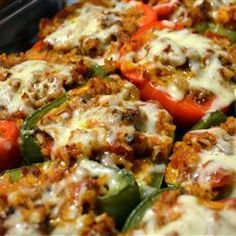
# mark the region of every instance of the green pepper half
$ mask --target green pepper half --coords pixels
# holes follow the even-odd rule
[[[38,144],[33,136],[35,131],[34,132],[34,128],[37,123],[43,115],[44,115],[54,108],[55,108],[59,106],[67,100],[67,97],[68,96],[64,95],[62,96],[43,108],[41,108],[37,110],[31,115],[26,119],[21,129],[21,148],[24,160],[24,164],[27,165],[31,165],[34,163],[43,162],[44,160],[43,156],[41,152]]]

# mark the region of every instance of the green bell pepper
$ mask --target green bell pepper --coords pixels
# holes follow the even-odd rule
[[[191,130],[207,129],[225,122],[227,120],[227,116],[223,113],[219,111],[214,111],[216,112],[211,112],[206,114],[198,123],[193,126]]]
[[[164,189],[158,189],[153,192],[136,207],[129,216],[126,221],[122,230],[124,233],[134,228],[139,225],[144,216],[146,211],[150,208],[151,208],[154,203],[158,200],[162,192],[166,191],[170,191],[174,189],[172,188],[166,188]]]
[[[104,67],[97,64],[92,64],[94,65],[91,65],[87,75],[88,78],[97,77],[103,78],[107,77],[108,74]]]
[[[152,187],[154,187],[156,189],[160,189],[164,178],[164,173],[156,172],[154,172],[152,176]]]
[[[39,148],[38,144],[33,136],[35,132],[34,128],[37,123],[43,115],[44,115],[54,108],[58,107],[59,106],[67,100],[67,96],[63,94],[63,96],[57,99],[53,102],[43,108],[41,108],[37,110],[25,120],[23,126],[22,126],[20,135],[21,137],[21,148],[24,160],[24,164],[27,165],[31,165],[34,163],[43,162],[44,160],[43,156]]]
[[[150,178],[151,178],[150,182],[144,181],[146,180],[141,180],[137,179],[136,182],[137,180],[139,187],[142,200],[143,199],[150,195],[151,193],[157,189],[160,189],[163,182],[164,176],[164,171],[162,172],[159,170],[155,170],[155,168],[153,168],[153,170],[150,174]]]
[[[4,171],[2,175],[0,176],[9,176],[9,179],[11,183],[14,183],[19,181],[24,177],[23,172],[23,171],[26,167],[27,169],[33,167],[31,166],[24,166],[19,168],[13,169],[12,169]],[[43,168],[47,169],[50,166],[52,166],[54,162],[52,161],[45,161],[47,162],[43,162],[35,164],[34,166],[38,166],[39,168]]]
[[[20,168],[16,168],[18,169],[13,169],[5,171],[4,174],[5,175],[9,176],[10,181],[11,183],[18,182],[22,177],[23,179],[22,169]]]
[[[219,24],[216,24],[210,23],[207,30],[216,34],[228,37],[234,44],[236,41],[236,31],[226,28],[223,26]]]
[[[195,28],[195,29],[198,33],[203,34],[207,31],[208,27],[208,24],[204,22],[202,23],[203,22],[196,24],[194,28]]]
[[[105,212],[112,216],[115,221],[118,228],[120,229],[123,225],[127,217],[133,209],[140,201],[140,195],[138,186],[134,179],[133,175],[128,171],[124,169],[113,168],[104,166],[96,162],[88,160],[82,160],[79,165],[86,169],[90,172],[91,176],[96,177],[106,174],[108,179],[107,186],[107,191],[104,196],[99,196],[98,199],[99,208],[99,212]]]
[[[223,25],[211,23],[200,23],[195,25],[195,29],[200,33],[203,34],[207,32],[211,32],[216,34],[219,35],[228,37],[234,44],[236,41],[236,31],[234,30],[228,29],[230,28],[225,28]]]

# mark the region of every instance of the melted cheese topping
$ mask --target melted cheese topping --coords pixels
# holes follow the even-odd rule
[[[47,175],[39,176],[39,179],[36,178],[30,179],[29,176],[25,176],[26,182],[20,182],[12,189],[4,195],[9,205],[5,207],[13,206],[14,211],[2,218],[2,226],[6,231],[6,235],[44,235],[45,233],[41,227],[44,223],[48,231],[47,235],[83,235],[84,230],[90,230],[98,224],[103,223],[103,219],[106,220],[106,218],[95,214],[93,211],[93,207],[96,203],[96,199],[95,194],[98,195],[103,187],[103,185],[99,186],[94,177],[91,177],[90,172],[96,173],[98,177],[106,176],[106,168],[104,168],[105,173],[102,172],[102,168],[91,162],[85,161],[83,167],[76,165],[68,169],[65,167],[59,167],[64,169],[58,170],[53,164],[50,168],[54,171],[55,180],[49,175],[50,180],[48,180]],[[89,211],[85,212],[83,211],[84,203],[88,204]],[[17,203],[21,198],[25,198],[24,203]],[[95,235],[103,235],[103,232],[101,228],[100,234]],[[99,223],[96,218],[97,216],[99,220]],[[59,175],[55,175],[57,171]],[[62,178],[60,174],[64,175]]]
[[[97,177],[102,176],[106,177],[107,181],[107,185],[108,189],[106,193],[107,197],[109,194],[113,195],[114,193],[118,193],[121,189],[125,188],[127,183],[125,181],[119,174],[118,176],[118,170],[120,169],[114,168],[106,167],[102,165],[97,162],[92,161],[88,160],[82,160],[80,163],[80,167],[84,168],[89,171],[90,176],[97,178]]]
[[[42,235],[39,230],[38,225],[40,222],[44,221],[43,215],[42,217],[42,212],[38,211],[37,206],[43,205],[46,209],[46,205],[51,211],[49,215],[50,219],[55,219],[58,217],[59,222],[55,226],[54,232],[60,232],[58,228],[61,228],[62,226],[59,219],[63,210],[63,205],[70,202],[70,207],[68,207],[66,213],[64,213],[63,218],[65,222],[70,219],[71,221],[76,219],[78,214],[80,213],[79,206],[81,206],[83,201],[82,197],[86,192],[88,188],[87,187],[86,182],[89,176],[89,174],[87,170],[78,166],[71,172],[67,174],[64,178],[57,182],[55,182],[50,185],[45,185],[43,181],[38,183],[40,186],[37,187],[41,189],[38,194],[38,198],[33,201],[35,207],[31,206],[32,210],[28,211],[28,217],[26,218],[24,214],[24,207],[15,207],[14,213],[9,216],[4,222],[3,226],[7,229],[7,235]],[[38,186],[25,186],[23,185],[22,187],[12,192],[8,193],[7,197],[9,202],[12,202],[19,197],[25,196],[28,198],[35,197],[35,194],[38,190],[33,189]],[[79,186],[76,193],[76,200],[72,203],[70,198],[72,193],[64,191],[71,185],[76,184]],[[72,227],[74,231],[83,226],[83,223],[77,224],[73,222]],[[60,230],[63,232],[63,229]]]
[[[36,108],[41,106],[39,105],[44,105],[49,101],[65,92],[63,85],[65,81],[69,83],[73,80],[72,75],[72,67],[63,65],[55,64],[51,64],[44,61],[38,61],[26,61],[11,68],[8,71],[9,76],[6,80],[0,82],[0,106],[6,109],[8,113],[21,112],[28,114],[32,112]]]
[[[90,156],[93,149],[98,149],[107,145],[113,145],[120,140],[121,136],[125,141],[125,137],[132,139],[136,131],[136,126],[140,125],[139,129],[147,136],[156,136],[158,139],[165,140],[166,137],[158,134],[156,125],[159,120],[158,116],[162,113],[166,114],[165,110],[160,110],[157,104],[151,103],[146,103],[139,101],[126,101],[122,100],[116,95],[106,95],[99,97],[99,105],[91,106],[85,110],[81,108],[76,109],[73,114],[71,119],[67,120],[66,122],[63,120],[59,122],[55,121],[46,125],[39,124],[38,128],[47,133],[53,138],[54,142],[52,154],[52,158],[55,158],[57,151],[68,145],[82,145],[81,150],[84,155]],[[122,121],[127,111],[135,111],[142,114],[138,116],[143,117],[143,122],[135,122],[131,124],[126,124]]]
[[[52,45],[57,49],[61,50],[66,49],[71,49],[74,47],[83,47],[82,43],[88,39],[98,39],[100,43],[106,46],[108,42],[107,41],[108,38],[113,35],[117,35],[120,27],[120,18],[114,13],[110,10],[106,8],[87,3],[80,9],[76,9],[76,16],[70,19],[65,20],[65,22],[54,32],[45,39],[45,43],[46,42]],[[105,20],[110,24],[104,25]]]
[[[226,106],[233,102],[235,98],[232,85],[224,78],[221,72],[224,68],[222,63],[220,57],[228,58],[230,56],[211,40],[205,37],[193,33],[189,30],[186,29],[174,31],[169,29],[153,31],[154,39],[147,43],[136,53],[132,52],[122,58],[128,61],[136,59],[138,65],[145,66],[145,68],[154,68],[159,64],[164,62],[163,66],[169,65],[177,70],[181,66],[185,65],[187,63],[192,74],[187,77],[186,79],[189,89],[203,89],[212,92],[216,97],[216,98],[211,106],[210,110],[216,110]],[[180,89],[175,82],[171,82],[165,87],[161,87],[161,89],[169,94],[173,99],[178,101],[183,99],[186,92],[184,89]]]
[[[236,136],[231,136],[224,130],[220,128],[213,128],[207,131],[217,136],[217,143],[209,150],[203,150],[200,154],[200,163],[198,168],[194,174],[194,178],[196,178],[200,185],[207,188],[211,179],[211,174],[217,173],[221,169],[230,171],[236,175]],[[236,186],[236,180],[235,178],[234,190]],[[236,196],[236,191],[234,191],[233,195]],[[208,163],[204,168],[203,166],[207,163]],[[200,131],[203,132],[205,131]]]
[[[157,217],[156,216],[157,212],[153,209],[147,210],[142,220],[141,224],[144,225],[144,229],[140,229],[134,230],[132,235],[138,236],[145,235],[170,235],[175,234],[183,236],[196,235],[235,235],[236,225],[235,219],[236,215],[236,211],[232,209],[224,209],[220,211],[215,211],[207,208],[200,204],[197,198],[193,196],[183,195],[178,198],[177,203],[173,208],[175,214],[181,214],[177,219],[166,224],[162,226],[159,226]]]
[[[53,140],[53,146],[50,155],[55,160],[65,148],[66,149],[70,146],[79,151],[77,154],[77,158],[82,155],[89,157],[93,154],[93,150],[106,150],[106,147],[112,147],[117,144],[128,150],[132,150],[131,143],[137,135],[143,135],[148,139],[159,140],[159,142],[169,142],[173,138],[168,136],[163,128],[158,129],[159,117],[163,116],[170,118],[169,114],[163,109],[160,109],[157,103],[137,101],[138,100],[126,100],[127,96],[134,87],[131,83],[126,82],[119,94],[105,95],[100,95],[93,98],[86,104],[80,103],[77,104],[73,111],[66,109],[54,118],[53,121],[48,121],[46,117],[46,123],[43,118],[38,124],[37,128],[42,131],[47,133]],[[160,147],[155,147],[158,154],[161,150]]]

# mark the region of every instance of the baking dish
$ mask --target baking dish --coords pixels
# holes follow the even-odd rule
[[[65,5],[65,1],[61,0],[25,0],[11,0],[7,1],[2,0],[4,1],[0,1],[0,31],[1,35],[0,42],[0,52],[23,50],[32,40],[32,36],[37,32],[39,20],[43,17],[49,17],[59,10]]]

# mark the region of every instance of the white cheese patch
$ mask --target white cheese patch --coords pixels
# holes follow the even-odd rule
[[[119,29],[120,18],[106,8],[87,3],[80,9],[76,9],[76,16],[66,20],[57,30],[45,38],[45,43],[46,42],[52,45],[57,49],[61,50],[62,49],[71,49],[75,47],[82,47],[83,40],[90,39],[98,39],[101,44],[103,45],[107,44],[106,40],[112,35],[116,35]],[[110,20],[114,24],[107,26],[103,26],[103,20],[106,18],[111,18]]]
[[[152,103],[148,103],[143,106],[140,107],[140,109],[145,115],[147,119],[146,122],[144,122],[145,127],[143,128],[145,129],[147,133],[155,133],[157,129],[158,117],[158,108],[156,104]]]
[[[227,132],[220,128],[213,128],[208,130],[208,132],[215,134],[217,138],[217,143],[209,150],[205,150],[200,153],[200,163],[198,168],[193,175],[197,180],[200,185],[207,188],[211,179],[210,180],[210,175],[215,173],[221,169],[227,170],[232,172],[236,174],[236,136],[231,136],[227,134]],[[234,188],[236,188],[236,178],[235,181]],[[209,163],[205,166],[203,165],[207,163]]]
[[[103,176],[107,178],[107,182],[108,190],[106,193],[106,195],[113,194],[120,191],[122,189],[126,186],[126,183],[123,178],[119,175],[118,174],[118,169],[107,167],[102,166],[102,165],[97,162],[95,162],[87,160],[82,160],[80,163],[80,167],[84,168],[85,169],[89,171],[90,176],[95,177],[99,177]]]
[[[66,222],[66,221],[57,226],[51,233],[50,235],[52,236],[65,235],[72,235],[70,236],[82,235],[82,233],[85,227],[90,222],[91,218],[91,216],[83,215],[80,216],[79,215],[73,223],[72,223],[69,221]]]
[[[6,221],[4,226],[10,229],[7,231],[7,235],[27,236],[33,236],[31,235],[37,236],[41,236],[41,234],[38,230],[37,227],[32,224],[25,223],[22,218],[22,216],[18,213],[16,213],[11,216],[10,216],[8,220]]]
[[[8,70],[9,75],[6,80],[0,82],[0,106],[3,107],[11,114],[15,112],[22,112],[25,114],[30,114],[34,109],[34,102],[37,103],[41,98],[43,104],[45,100],[45,106],[48,97],[52,97],[56,93],[62,94],[64,91],[63,84],[63,80],[70,81],[72,80],[72,67],[65,65],[53,64],[38,60],[30,60],[17,65]]]
[[[189,80],[189,83],[191,88],[195,88],[206,89],[207,91],[211,91],[216,97],[209,110],[210,111],[214,111],[227,106],[232,103],[235,99],[234,90],[233,91],[233,86],[225,81],[225,85],[221,84],[223,83],[223,79],[220,73],[220,69],[222,69],[223,68],[218,58],[217,57],[213,57],[207,62],[207,66],[204,70],[200,70],[196,77],[193,79]]]
[[[196,197],[187,195],[183,195],[178,198],[176,206],[172,208],[177,214],[180,213],[180,217],[175,220],[168,223],[162,226],[158,226],[158,220],[156,217],[157,212],[152,209],[147,210],[142,220],[142,224],[144,224],[145,228],[141,229],[134,230],[133,235],[137,236],[144,235],[160,235],[165,236],[173,234],[177,234],[182,236],[197,235],[234,235],[236,228],[236,221],[235,223],[236,211],[233,209],[224,209],[220,211],[215,211],[205,207],[201,205]]]
[[[62,198],[61,199],[61,194],[64,190],[68,184],[75,183],[77,183],[85,179],[89,176],[89,175],[88,171],[83,168],[77,167],[72,174],[69,175],[65,178],[58,182],[51,185],[50,187],[50,191],[45,191],[42,195],[40,199],[38,200],[37,201],[38,204],[44,204],[49,203],[58,205],[58,209],[60,208],[60,204],[65,200]]]

